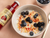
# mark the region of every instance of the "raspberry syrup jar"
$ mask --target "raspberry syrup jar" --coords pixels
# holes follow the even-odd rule
[[[10,5],[5,8],[0,14],[0,29],[4,26],[11,17],[15,11],[16,7],[20,6],[19,5],[19,3],[20,2],[16,1],[10,6]]]

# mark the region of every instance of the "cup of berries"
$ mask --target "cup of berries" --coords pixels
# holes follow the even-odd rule
[[[36,1],[38,5],[43,7],[44,6],[48,5],[50,2],[50,0],[36,0]]]

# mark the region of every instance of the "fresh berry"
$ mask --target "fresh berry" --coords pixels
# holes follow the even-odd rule
[[[23,25],[26,26],[26,22],[24,22]]]
[[[44,0],[42,1],[47,1],[45,0]]]
[[[38,16],[37,12],[35,15]]]
[[[40,2],[42,5],[43,1],[43,0],[41,0]]]
[[[22,17],[23,16],[25,12],[23,12],[25,11],[21,12]]]
[[[35,15],[32,17],[36,18],[38,16]]]
[[[26,15],[30,14],[29,13],[29,11],[26,11]]]
[[[34,34],[32,30],[30,33],[30,36],[33,36]]]
[[[39,26],[38,30],[41,31],[44,29],[40,27]]]
[[[21,26],[22,27],[24,27],[22,23]]]
[[[37,26],[40,27],[42,26],[41,22],[38,22]]]
[[[25,15],[28,15],[30,13],[28,11],[24,12],[25,11],[21,12],[21,15],[25,17]]]
[[[26,26],[26,22],[25,22],[21,24],[21,27],[25,27]]]
[[[30,17],[27,17],[26,20],[27,21],[29,22],[30,21]]]
[[[49,0],[36,0],[42,4],[46,4],[49,3]]]
[[[42,26],[44,26],[46,24],[43,22],[41,22]]]
[[[46,2],[49,3],[49,1]]]
[[[37,23],[32,24],[35,26],[33,27],[37,27]]]
[[[22,23],[26,22],[24,21],[26,20],[22,20]]]
[[[32,20],[30,20],[29,23],[32,23]]]
[[[24,18],[27,16],[23,15]]]
[[[47,1],[44,1],[43,4],[47,4]]]

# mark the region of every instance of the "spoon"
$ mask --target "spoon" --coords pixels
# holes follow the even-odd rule
[[[49,22],[43,35],[42,38],[44,38],[48,29],[50,22],[50,14],[49,12],[48,19]]]

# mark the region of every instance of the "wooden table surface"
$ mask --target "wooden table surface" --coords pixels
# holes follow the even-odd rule
[[[27,38],[22,36],[21,36],[15,32],[11,24],[11,18],[6,25],[0,30],[0,38]],[[0,0],[0,13],[7,5],[11,5],[15,0]],[[36,2],[36,0],[16,0],[18,1],[19,1],[20,5],[18,8],[24,5],[30,4],[37,5],[38,6]],[[47,16],[50,11],[50,4],[46,5],[48,6],[42,7],[41,8],[46,12]],[[46,34],[45,38],[50,38],[50,25],[49,28]],[[42,36],[42,34],[36,37],[33,38],[41,38]],[[39,5],[39,7],[40,7],[40,6]]]

